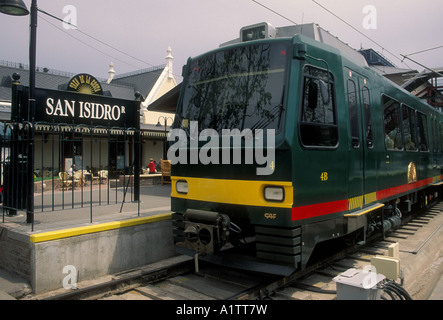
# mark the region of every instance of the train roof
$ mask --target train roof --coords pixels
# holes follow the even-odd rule
[[[241,28],[240,33],[240,37],[230,41],[221,44],[220,47],[222,47],[252,40],[269,38],[291,38],[298,34],[338,49],[344,57],[345,56],[358,65],[364,66],[368,66],[368,63],[362,54],[345,43],[321,27],[317,24],[313,23],[279,27],[274,27],[270,24],[266,22],[261,23]]]
[[[385,83],[385,88],[390,88],[388,91],[404,97],[409,97],[408,100],[417,102],[425,106],[432,107],[418,97],[411,93],[411,86],[420,86],[422,81],[427,81],[426,75],[422,74],[405,85],[401,86],[384,77],[378,72],[369,66],[367,61],[361,52],[356,50],[315,23],[288,26],[275,28],[270,24],[266,22],[261,23],[241,28],[239,37],[230,41],[221,44],[220,47],[224,47],[250,41],[263,39],[292,38],[297,35],[304,41],[311,42],[311,45],[318,42],[318,47],[327,50],[329,49],[325,47],[334,48],[336,53],[340,55],[346,65],[368,75],[370,74],[374,77]],[[181,86],[181,84],[153,103],[148,106],[148,110],[153,111],[174,112]],[[439,68],[437,72],[443,71]],[[323,48],[322,44],[326,45]]]

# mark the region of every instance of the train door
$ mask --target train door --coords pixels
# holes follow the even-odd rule
[[[369,81],[364,77],[346,68],[347,77],[346,81],[347,97],[350,129],[349,158],[349,185],[348,194],[349,202],[348,209],[353,210],[360,209],[366,204],[370,203],[376,200],[375,193],[376,179],[374,173],[376,169],[376,153],[373,152],[374,146],[371,105],[371,90]]]

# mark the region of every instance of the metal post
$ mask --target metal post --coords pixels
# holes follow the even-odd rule
[[[36,57],[37,24],[37,0],[32,0],[31,6],[30,27],[30,42],[29,53],[30,67],[29,94],[28,117],[30,124],[28,139],[29,139],[29,146],[27,158],[28,162],[28,193],[27,214],[26,223],[32,223],[32,232],[34,228],[34,128],[34,115],[36,103],[35,97]]]
[[[141,159],[141,151],[140,123],[139,119],[140,111],[140,102],[141,104],[140,96],[137,97],[135,117],[136,117],[136,129],[134,135],[134,201],[140,202],[140,181]],[[139,208],[138,211],[139,214]]]
[[[90,174],[91,172],[90,178],[91,176],[90,183],[90,223],[93,223],[93,215],[92,203],[93,201],[92,196],[93,188],[92,190],[93,177],[92,179],[93,172],[92,167],[93,169],[93,156],[92,158],[93,152],[93,129],[92,122],[91,120],[90,133]]]

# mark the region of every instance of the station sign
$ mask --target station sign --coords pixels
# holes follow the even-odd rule
[[[34,111],[34,122],[62,123],[79,125],[79,124],[96,126],[127,127],[139,128],[139,121],[138,110],[139,102],[135,101],[119,99],[92,94],[84,94],[67,91],[61,91],[36,88],[36,107]]]
[[[103,95],[103,90],[99,81],[89,74],[80,74],[71,78],[68,83],[65,91],[39,88],[35,88],[35,109],[32,116],[28,112],[28,107],[29,87],[19,85],[15,87],[15,99],[14,106],[11,113],[11,122],[20,119],[29,119],[33,117],[34,122],[54,124],[80,125],[128,128],[140,129],[140,119],[139,115],[140,101],[132,100],[118,99]]]

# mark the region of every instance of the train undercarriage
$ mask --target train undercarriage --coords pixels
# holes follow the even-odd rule
[[[250,224],[248,220],[231,218],[228,214],[200,210],[188,209],[185,214],[174,213],[174,240],[178,248],[178,252],[196,256],[196,260],[201,259],[239,268],[262,272],[287,275],[295,271],[303,270],[318,259],[325,251],[329,253],[335,250],[339,251],[345,247],[364,244],[374,238],[384,237],[388,233],[395,230],[412,217],[414,213],[418,212],[439,198],[439,186],[435,186],[408,194],[382,204],[378,204],[355,213],[327,220],[285,228]]]

